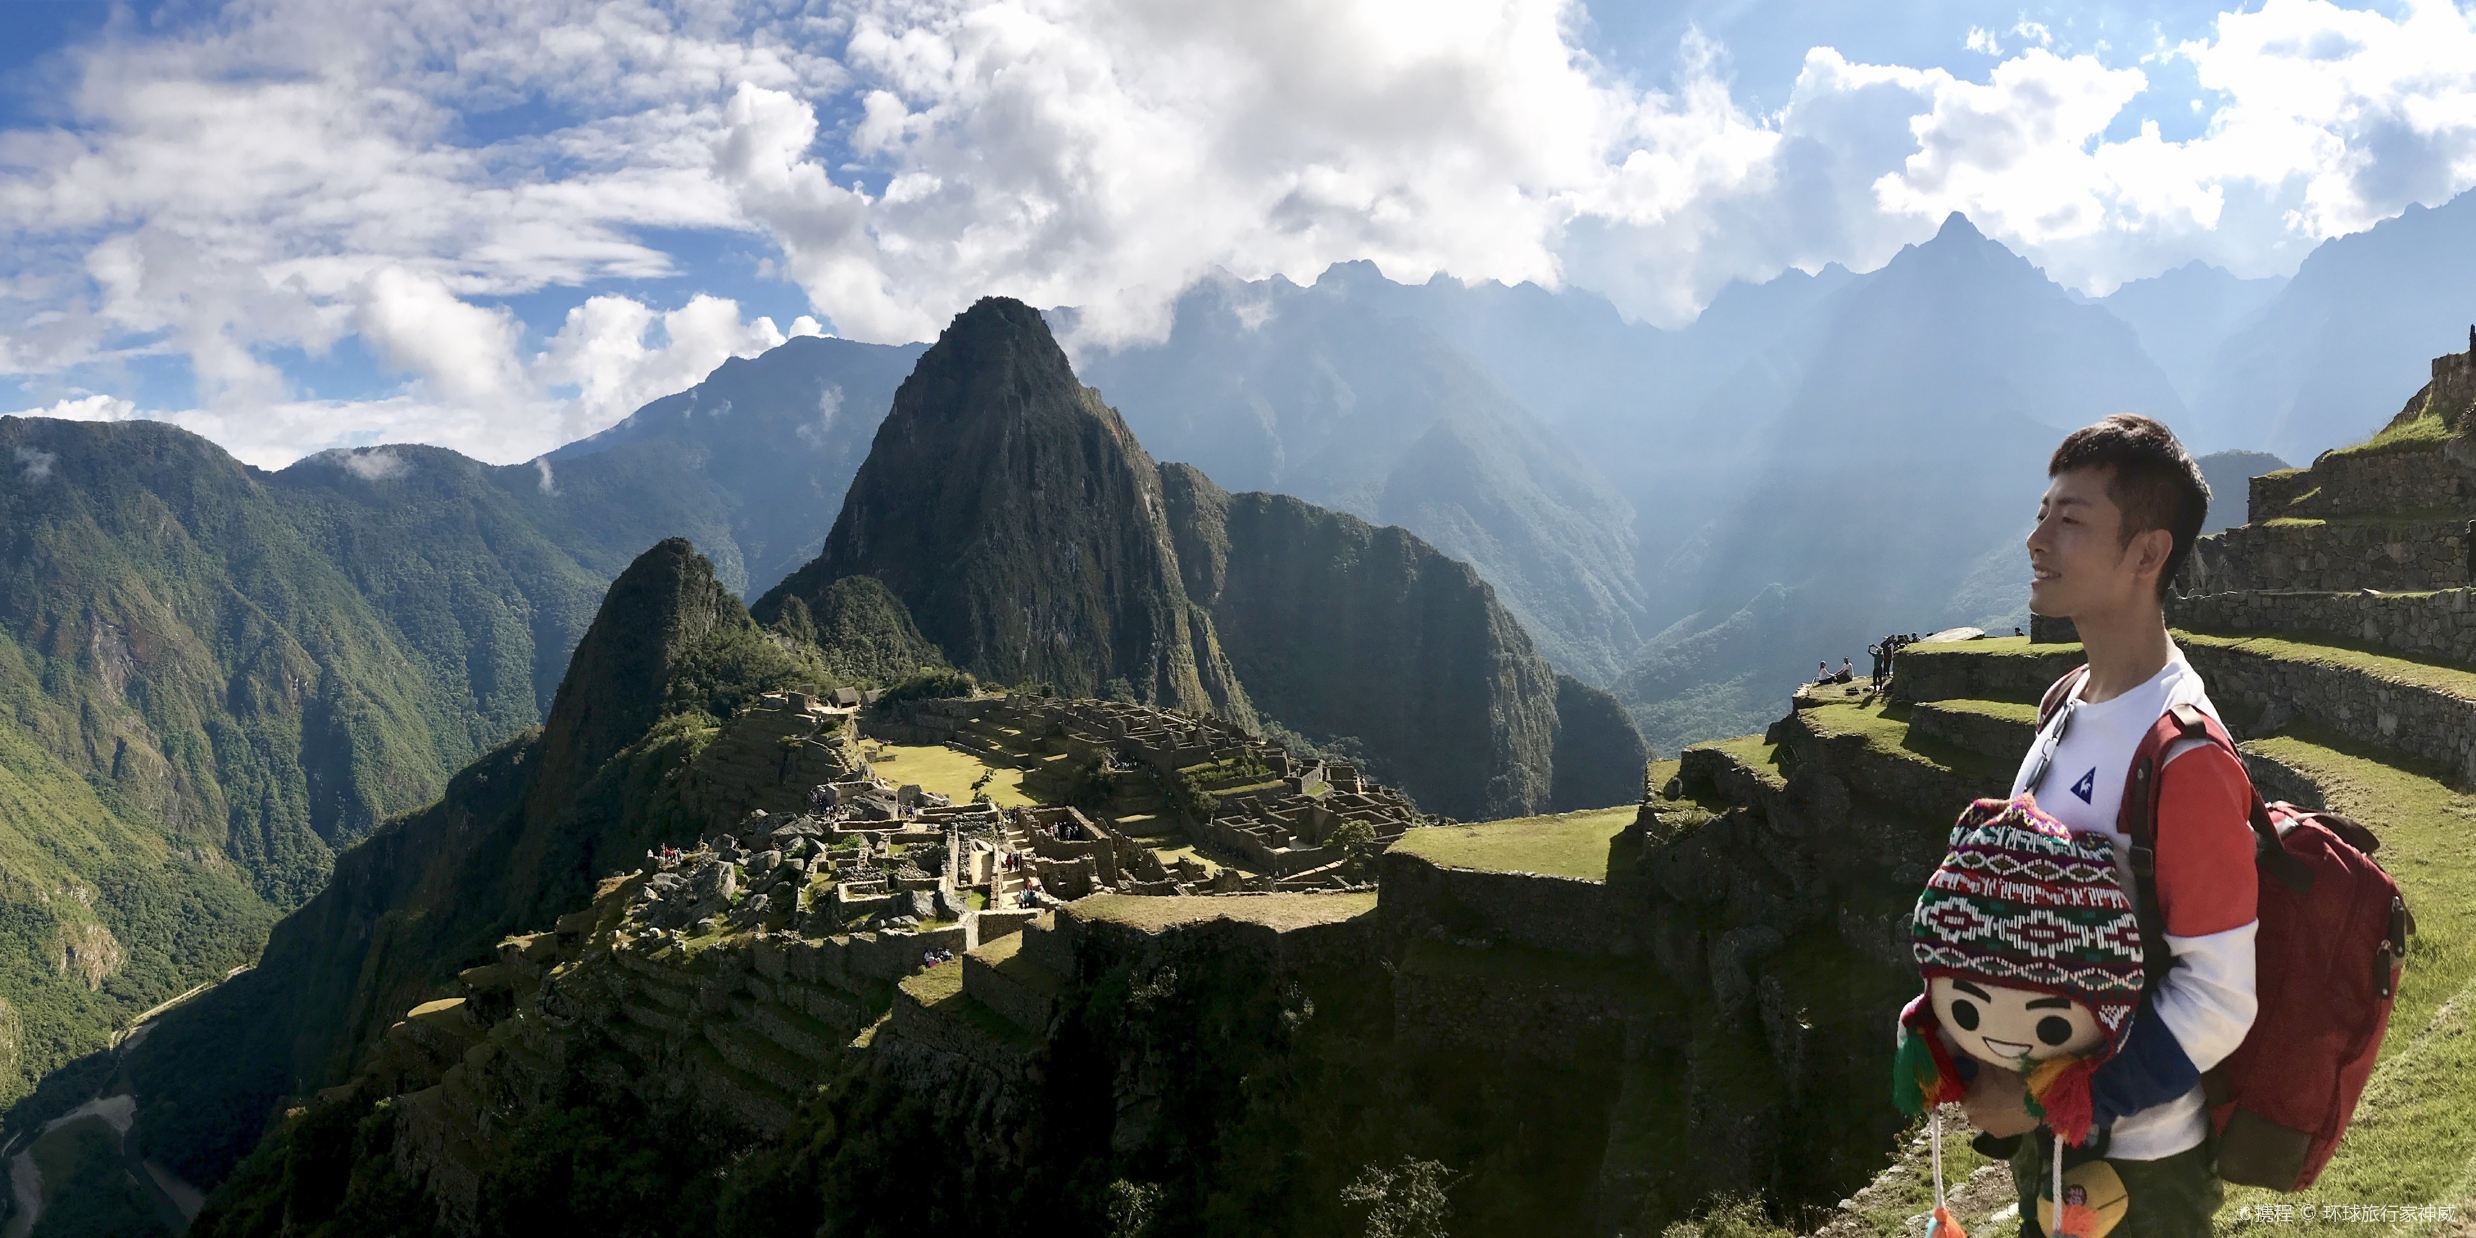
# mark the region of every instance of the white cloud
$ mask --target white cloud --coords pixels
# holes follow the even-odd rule
[[[367,481],[377,482],[398,478],[411,471],[413,465],[399,453],[391,449],[382,447],[368,450],[339,450],[331,454],[332,460],[347,473]]]
[[[140,415],[133,401],[106,394],[88,393],[80,396],[63,398],[47,408],[19,410],[15,415],[85,421],[118,421],[132,419]]]
[[[2203,88],[2225,92],[2229,101],[2211,115],[2207,136],[2192,146],[2209,174],[2275,189],[2299,180],[2303,189],[2280,219],[2297,237],[2312,240],[2358,231],[2417,202],[2432,205],[2476,183],[2476,15],[2444,0],[2404,0],[2400,16],[2345,9],[2321,0],[2269,0],[2258,11],[2221,13],[2211,39],[2184,42],[2175,52],[2193,63]]]
[[[373,273],[363,285],[354,316],[359,336],[399,372],[412,371],[440,398],[479,403],[504,399],[522,383],[516,354],[521,332],[513,314],[504,309],[487,310],[460,301],[439,278],[390,266]]]
[[[827,435],[842,409],[845,394],[839,385],[829,385],[821,392],[815,419],[798,423],[795,433],[812,446],[822,448],[828,444]]]
[[[539,490],[545,495],[555,497],[558,493],[551,465],[547,457],[537,457],[532,462],[537,471]]]
[[[813,100],[751,83],[736,92],[716,168],[784,248],[786,268],[843,333],[878,340],[920,339],[984,292],[1084,308],[1082,327],[1101,338],[1158,330],[1171,297],[1212,267],[1309,279],[1335,260],[1366,257],[1405,279],[1447,269],[1466,276],[1559,281],[1556,235],[1566,214],[1600,207],[1644,218],[1738,173],[1752,125],[1733,127],[1710,109],[1726,90],[1700,78],[1674,96],[1630,90],[1573,42],[1578,6],[1543,0],[1428,4],[1223,1],[1166,8],[1123,0],[1002,0],[969,7],[934,2],[857,4],[845,56],[861,115],[849,133],[850,153],[886,179],[874,195],[830,175],[834,154],[814,146]]]
[[[0,372],[107,386],[75,368],[178,353],[198,375],[196,407],[159,412],[260,463],[393,439],[434,442],[497,461],[525,459],[825,319],[862,339],[923,339],[980,294],[1079,306],[1087,340],[1100,344],[1157,331],[1174,296],[1215,269],[1308,280],[1339,259],[1372,258],[1389,274],[1579,283],[1658,323],[1688,318],[1725,282],[1835,261],[1867,269],[1956,209],[2063,280],[2096,291],[2198,256],[2250,275],[2290,269],[2311,244],[2476,184],[2476,17],[2442,0],[2360,12],[2320,0],[2278,0],[2219,16],[2203,37],[2112,56],[2080,26],[2021,19],[1966,29],[1967,68],[1858,63],[1830,46],[1811,48],[1784,105],[1757,111],[1734,86],[1726,50],[1690,29],[1655,89],[1593,55],[1581,0],[824,0],[823,10],[682,3],[238,0],[173,22],[124,17],[45,68],[47,119],[0,132]],[[659,229],[758,233],[777,251],[761,269],[798,283],[815,311],[784,330],[694,286],[652,298],[621,281],[687,276]],[[305,400],[279,357],[324,354],[350,335],[408,383],[376,401]],[[567,318],[548,340],[523,341],[504,301],[572,288]],[[558,117],[547,131],[493,137],[499,110],[536,102]],[[2171,141],[2149,120],[2192,107],[2201,132]],[[2206,102],[2180,94],[2186,64]]]
[[[242,0],[185,21],[142,22],[122,13],[99,36],[40,66],[54,123],[0,131],[0,230],[11,256],[0,312],[0,373],[57,374],[83,362],[169,351],[187,355],[208,408],[245,407],[289,399],[292,389],[266,353],[288,345],[318,355],[348,331],[376,329],[378,347],[448,399],[508,398],[513,364],[497,357],[491,328],[438,299],[516,295],[549,286],[676,275],[672,256],[634,235],[637,228],[735,228],[741,221],[709,165],[707,143],[730,85],[743,80],[803,91],[833,90],[841,72],[828,56],[806,49],[808,18],[570,0],[482,9],[436,0],[381,5],[302,0]],[[469,137],[467,114],[537,99],[576,114],[568,127],[483,143]],[[443,315],[447,336],[435,346],[399,328]],[[388,271],[415,273],[431,287],[388,286]]]
[[[751,356],[781,344],[790,336],[822,334],[818,321],[805,315],[795,320],[788,336],[766,315],[744,322],[735,301],[698,294],[677,309],[660,314],[635,299],[614,295],[595,296],[570,311],[562,327],[532,362],[534,380],[552,387],[574,387],[576,396],[561,413],[558,432],[562,442],[598,431],[650,401],[696,384],[729,356]]]
[[[28,484],[38,483],[47,479],[57,459],[56,453],[36,448],[21,446],[14,449],[14,456],[21,469],[21,479]]]

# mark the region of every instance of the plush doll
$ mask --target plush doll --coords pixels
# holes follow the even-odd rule
[[[1895,1102],[1911,1115],[1963,1097],[1968,1090],[1954,1054],[2018,1071],[2027,1080],[2026,1108],[2055,1132],[2055,1180],[2050,1199],[2065,1201],[2060,1220],[2048,1219],[2055,1238],[2097,1238],[2115,1220],[2073,1200],[2091,1195],[2087,1183],[2067,1192],[2061,1164],[2063,1142],[2085,1146],[2091,1134],[2090,1075],[2121,1045],[2143,987],[2142,939],[2135,911],[2118,877],[2110,845],[2101,834],[2076,834],[2023,795],[2010,799],[1980,799],[1965,811],[1951,832],[1949,848],[1916,905],[1910,932],[1925,990],[1902,1010],[1894,1082]],[[1929,1238],[1966,1238],[1944,1204],[1937,1118],[1931,1124],[1937,1206]]]

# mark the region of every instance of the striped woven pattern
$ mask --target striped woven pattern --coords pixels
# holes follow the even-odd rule
[[[2079,835],[2038,808],[2031,795],[1975,801],[1954,826],[1949,849],[1917,903],[1911,926],[1916,959],[1924,976],[1948,975],[2011,988],[2038,990],[2076,998],[2092,1012],[2112,1043],[2118,1042],[2143,986],[2143,945],[2133,906],[2118,877],[2109,842],[2099,834]]]

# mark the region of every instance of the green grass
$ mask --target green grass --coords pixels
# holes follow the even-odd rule
[[[1025,807],[1044,802],[1024,789],[1021,769],[992,766],[976,755],[940,745],[911,745],[868,741],[871,748],[881,746],[898,759],[876,766],[877,775],[897,784],[916,784],[960,804],[973,798],[972,783],[985,772],[994,771],[994,777],[985,789],[1001,807]]]
[[[1072,914],[1094,921],[1102,920],[1156,932],[1222,918],[1285,930],[1342,922],[1373,911],[1378,897],[1373,891],[1332,894],[1287,893],[1215,898],[1171,898],[1112,894],[1094,895],[1075,902]]]
[[[1610,842],[1635,819],[1639,805],[1629,804],[1607,808],[1494,821],[1469,825],[1434,826],[1410,830],[1390,848],[1444,867],[1496,872],[1524,872],[1592,880],[1605,880]]]
[[[1907,723],[1908,708],[1879,700],[1871,704],[1825,705],[1802,711],[1798,717],[1823,738],[1858,737],[1870,750],[1885,758],[1927,766],[1933,769],[1988,780],[1988,785],[2008,771],[1986,755],[1910,735]]]
[[[1681,760],[1677,758],[1662,758],[1649,761],[1646,771],[1646,786],[1651,794],[1656,795],[1669,781],[1677,776],[1681,767]]]
[[[2476,1148],[2476,1036],[2469,1027],[2476,1000],[2476,811],[2476,799],[2332,735],[2303,732],[2250,742],[2247,746],[2297,769],[2321,784],[2333,809],[2352,815],[2376,832],[2383,844],[2376,857],[2397,881],[2418,922],[2378,1065],[2337,1153],[2314,1188],[2283,1202],[2465,1203],[2476,1195],[2470,1151]],[[2229,1190],[2226,1218],[2238,1207],[2280,1199],[2257,1189]]]
[[[1695,747],[1717,749],[1734,757],[1739,765],[1747,769],[1775,790],[1785,788],[1785,778],[1777,772],[1777,756],[1775,747],[1767,742],[1761,734],[1754,734],[1697,745]]]
[[[1965,714],[2000,720],[2035,725],[2037,709],[2034,703],[2022,702],[1954,698],[1928,702],[1935,711],[1954,714]]]
[[[2179,645],[2248,652],[2285,662],[2303,663],[2357,671],[2391,682],[2422,688],[2476,703],[2476,673],[2426,662],[2419,662],[2327,642],[2326,638],[2267,635],[2219,636],[2176,630],[2172,637]]]
[[[1970,641],[1922,643],[1900,649],[1898,659],[1902,662],[1923,658],[1971,657],[2040,659],[2060,654],[2078,652],[2081,648],[2078,642],[2033,643],[2025,636],[1992,636]]]
[[[2446,441],[2454,436],[2439,413],[2429,408],[2422,414],[2405,422],[2388,426],[2362,443],[2336,449],[2326,454],[2332,457],[2365,456],[2420,449]]]
[[[2454,523],[2465,520],[2467,513],[2452,508],[2423,508],[2374,514],[2323,518],[2301,517],[2279,517],[2257,522],[2258,526],[2274,528],[2302,528],[2327,526],[2375,528],[2391,528],[2440,523]]]
[[[957,964],[932,967],[914,972],[897,982],[899,988],[923,1005],[932,1006],[947,998],[960,994],[963,985],[962,970],[958,960]]]

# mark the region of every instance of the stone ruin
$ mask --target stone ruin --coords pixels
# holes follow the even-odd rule
[[[859,755],[855,718],[861,706],[837,704],[800,692],[775,692],[744,704],[691,764],[682,782],[682,802],[707,831],[730,827],[752,809],[785,814],[804,810],[814,787],[865,779],[865,763]]]

